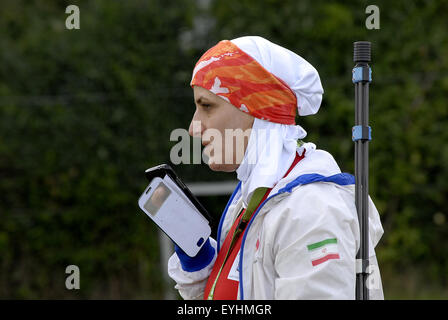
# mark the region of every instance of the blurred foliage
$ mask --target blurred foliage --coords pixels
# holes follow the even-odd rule
[[[296,118],[308,133],[307,140],[332,153],[343,171],[353,172],[353,144],[350,138],[354,119],[354,94],[351,79],[353,41],[371,40],[373,79],[370,92],[370,123],[374,135],[370,147],[370,193],[381,214],[385,233],[377,251],[384,273],[385,296],[388,288],[399,292],[395,274],[407,270],[423,270],[422,282],[442,286],[448,285],[448,247],[444,240],[448,237],[446,202],[448,187],[448,133],[445,129],[448,123],[448,43],[446,39],[448,5],[447,1],[377,1],[381,19],[381,30],[367,30],[365,25],[367,1],[280,0],[258,1],[241,0],[213,1],[136,1],[45,1],[3,0],[0,6],[0,265],[0,298],[163,298],[156,228],[137,206],[137,200],[146,185],[143,172],[146,168],[169,161],[170,148],[177,142],[168,139],[174,128],[188,128],[194,107],[189,81],[194,64],[204,51],[219,41],[246,35],[260,35],[301,55],[318,69],[325,91],[321,109],[316,116]],[[204,165],[181,165],[174,168],[186,181],[235,179],[234,174],[212,172]],[[72,263],[81,269],[81,290],[71,291],[65,289],[65,267]],[[67,30],[65,9],[71,3],[80,7],[81,25],[80,30]],[[225,204],[225,196],[205,201],[217,219]],[[422,297],[415,288],[410,294],[389,294],[393,298]]]

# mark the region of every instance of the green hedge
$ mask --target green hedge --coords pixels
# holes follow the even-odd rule
[[[325,91],[322,107],[317,115],[296,119],[308,132],[307,140],[332,153],[343,171],[353,172],[353,145],[350,132],[354,122],[353,87],[351,79],[353,41],[372,40],[373,49],[370,123],[373,135],[370,151],[370,193],[381,214],[385,233],[377,251],[381,265],[386,269],[384,284],[387,298],[388,281],[400,270],[408,268],[425,270],[425,281],[445,285],[448,281],[446,202],[448,187],[448,145],[446,93],[448,89],[448,44],[446,40],[447,3],[443,1],[379,1],[375,3],[381,10],[381,30],[367,30],[364,24],[368,2],[340,1],[336,4],[320,0],[308,1],[283,0],[259,1],[239,0],[213,1],[208,9],[195,1],[43,1],[6,0],[0,6],[0,274],[0,298],[163,298],[156,229],[138,208],[136,202],[146,183],[143,174],[144,169],[169,160],[170,134],[173,129],[188,126],[194,110],[193,97],[189,84],[192,68],[203,51],[220,40],[246,35],[263,36],[302,55],[318,69]],[[207,167],[182,165],[175,169],[186,181],[235,179],[233,174],[211,172]],[[81,271],[81,291],[65,290],[65,266],[77,264]],[[77,3],[81,14],[81,30],[66,30],[65,6]],[[209,202],[214,215],[218,217],[226,201],[220,197]],[[202,23],[212,22],[205,30]]]

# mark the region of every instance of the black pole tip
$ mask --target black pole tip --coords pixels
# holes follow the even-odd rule
[[[353,58],[355,63],[362,62],[370,62],[371,60],[371,43],[367,41],[356,41],[358,42],[354,42],[354,54]]]

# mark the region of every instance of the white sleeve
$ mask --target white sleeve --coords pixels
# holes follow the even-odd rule
[[[168,261],[168,274],[176,283],[175,287],[179,292],[182,298],[186,300],[194,300],[203,298],[204,291],[207,281],[215,262],[217,255],[217,244],[214,239],[210,238],[210,243],[215,250],[215,253],[213,258],[209,265],[198,271],[192,272],[188,272],[183,270],[179,259],[176,253],[171,256]]]
[[[334,185],[325,183],[314,183],[309,185],[298,187],[302,190],[296,190],[279,205],[280,212],[274,213],[282,215],[274,229],[275,233],[272,244],[272,251],[276,276],[274,298],[279,299],[355,299],[355,265],[357,229],[352,210],[349,209],[340,197],[339,192]]]

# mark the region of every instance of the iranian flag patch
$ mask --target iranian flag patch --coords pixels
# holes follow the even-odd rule
[[[337,238],[330,238],[311,244],[307,245],[307,249],[311,256],[311,261],[313,266],[316,266],[327,261],[331,259],[340,259],[338,249]]]

